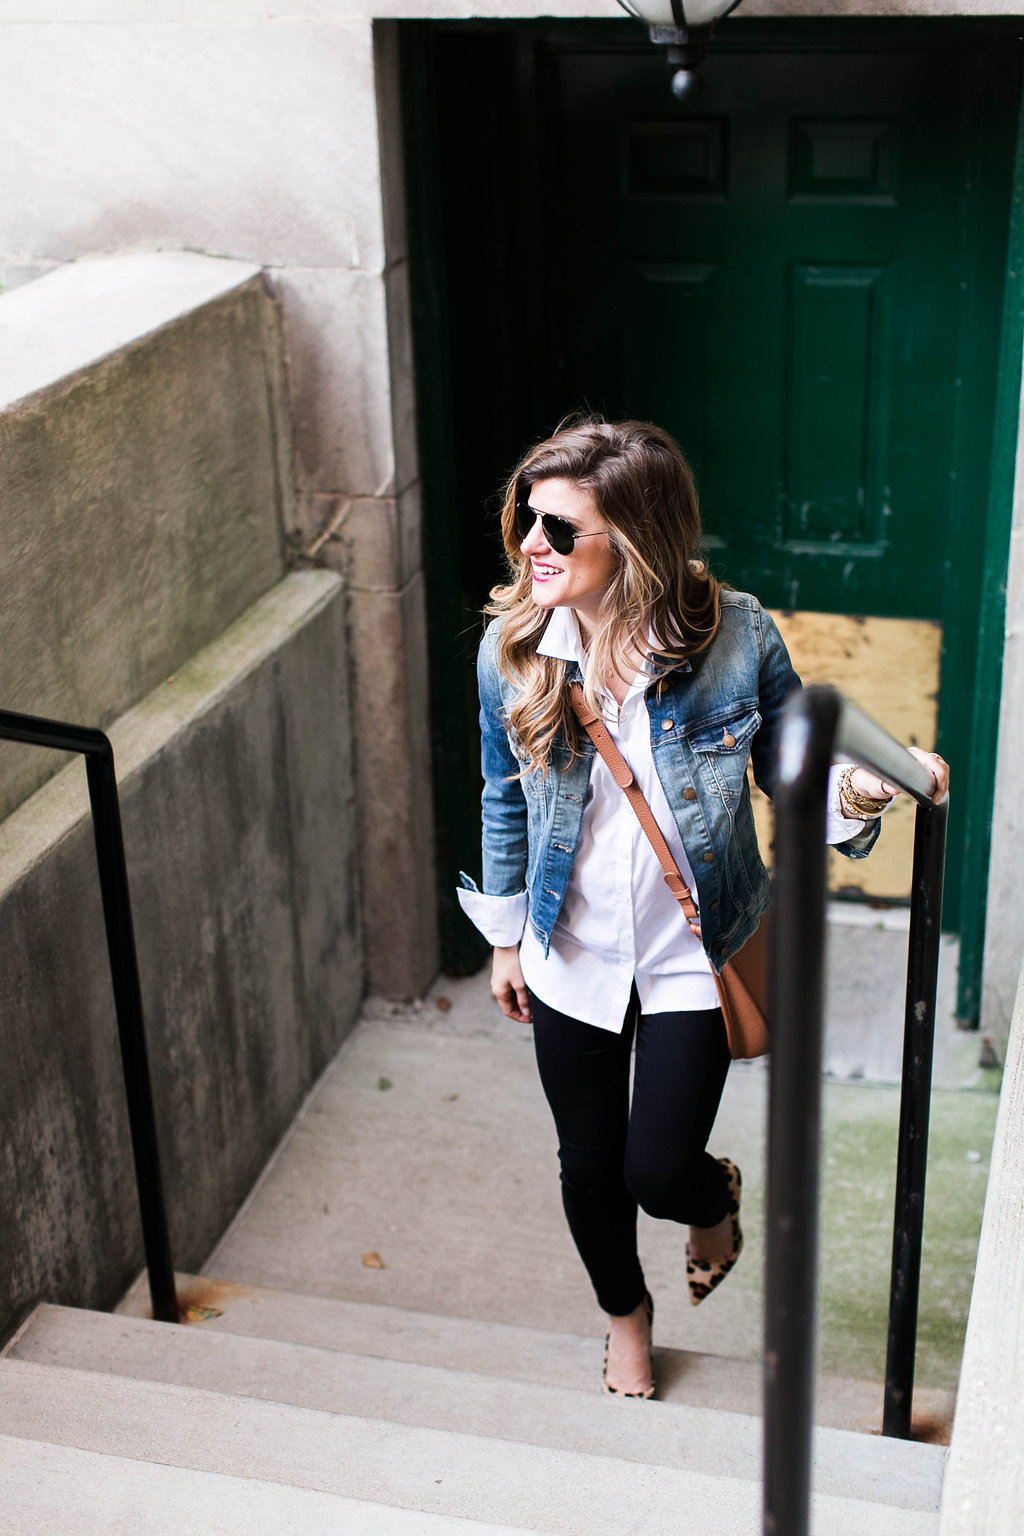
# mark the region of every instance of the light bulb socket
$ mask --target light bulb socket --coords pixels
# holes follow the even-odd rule
[[[710,28],[651,27],[649,31],[651,43],[667,48],[667,63],[674,73],[680,71],[691,72],[697,70],[706,57]]]

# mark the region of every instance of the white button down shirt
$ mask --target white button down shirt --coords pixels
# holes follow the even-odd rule
[[[644,1014],[718,1007],[718,995],[709,960],[665,882],[661,866],[629,803],[601,757],[594,757],[581,831],[561,912],[554,926],[548,955],[527,922],[527,893],[504,898],[458,889],[463,909],[492,945],[509,946],[521,941],[520,959],[526,984],[548,1007],[607,1031],[621,1032],[634,979]],[[695,883],[677,827],[654,764],[644,695],[654,669],[649,663],[634,678],[620,707],[610,693],[598,696],[605,723],[643,793],[697,904]],[[562,607],[554,609],[537,653],[576,662],[585,670],[586,656],[574,610]],[[857,835],[864,823],[843,817],[838,803],[838,767],[830,776],[825,840],[836,844]]]

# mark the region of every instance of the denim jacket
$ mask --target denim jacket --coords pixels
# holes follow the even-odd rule
[[[749,760],[758,786],[770,796],[776,767],[776,734],[784,701],[800,684],[774,621],[750,594],[722,591],[720,628],[708,651],[676,668],[646,690],[654,762],[695,878],[703,945],[716,972],[750,935],[770,900],[769,880],[758,850],[747,778]],[[581,827],[595,748],[585,736],[574,761],[566,744],[555,744],[546,775],[531,773],[517,780],[527,762],[505,722],[516,691],[495,662],[500,619],[485,631],[478,658],[483,779],[483,892],[497,896],[528,895],[529,921],[546,952],[563,901]],[[865,857],[880,832],[877,819],[839,848],[847,857]],[[581,680],[578,664],[566,662],[566,681]],[[462,875],[465,888],[477,889],[468,876]]]

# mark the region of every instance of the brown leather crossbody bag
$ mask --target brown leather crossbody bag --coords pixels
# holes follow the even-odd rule
[[[766,911],[757,928],[736,954],[728,959],[719,974],[712,971],[717,986],[731,1055],[735,1059],[748,1059],[766,1054],[770,1046],[767,1009],[767,968],[769,916]],[[699,916],[692,897],[653,814],[633,774],[599,716],[586,705],[582,687],[577,682],[570,687],[573,710],[629,802],[662,867],[666,883],[681,906],[692,932],[700,938]]]

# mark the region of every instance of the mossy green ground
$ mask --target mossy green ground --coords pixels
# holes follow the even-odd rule
[[[895,1153],[900,1096],[896,1087],[826,1083],[823,1110],[824,1147],[821,1230],[819,1351],[822,1368],[849,1376],[878,1378],[884,1375],[895,1178]],[[997,1081],[975,1089],[937,1090],[932,1095],[915,1382],[920,1386],[955,1389],[963,1348],[998,1098]]]

